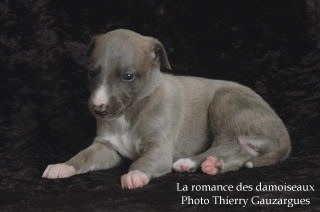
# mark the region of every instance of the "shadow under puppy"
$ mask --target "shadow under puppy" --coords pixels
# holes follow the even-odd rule
[[[162,73],[160,69],[171,69],[164,47],[157,39],[144,36],[129,30],[119,29],[93,38],[92,60],[89,70],[90,91],[89,108],[97,122],[97,135],[91,145],[66,162],[48,166],[44,172],[42,177],[52,179],[69,177],[73,175],[95,170],[111,168],[119,164],[125,156],[133,161],[127,174],[121,176],[121,184],[123,188],[133,189],[146,185],[152,178],[161,176],[173,170],[180,172],[187,171],[193,171],[199,168],[206,174],[210,175],[237,170],[244,166],[249,168],[270,165],[285,159],[290,151],[290,139],[286,128],[281,120],[264,100],[252,90],[248,88],[233,82],[192,77],[175,76]]]

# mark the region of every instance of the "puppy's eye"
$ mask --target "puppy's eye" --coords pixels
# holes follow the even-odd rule
[[[91,71],[93,70],[89,71],[88,72],[88,76],[89,78],[93,78],[99,73],[96,71]]]
[[[127,73],[123,73],[121,76],[121,79],[125,81],[132,81],[135,77],[135,73],[129,72],[125,72]]]

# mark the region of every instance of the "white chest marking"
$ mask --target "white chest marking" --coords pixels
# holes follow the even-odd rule
[[[133,160],[137,158],[139,154],[138,149],[138,143],[136,138],[133,138],[132,134],[128,129],[129,123],[125,120],[126,119],[122,116],[117,119],[120,128],[118,133],[110,133],[106,132],[101,135],[97,136],[98,139],[110,143],[115,150],[123,156]]]
[[[120,126],[122,130],[123,131],[127,131],[127,130],[129,126],[129,124],[125,119],[124,115],[121,116],[117,119],[118,123]]]
[[[134,159],[138,157],[137,145],[136,144],[129,133],[124,133],[124,134],[116,136],[116,138],[115,139],[111,139],[110,142],[115,149],[123,156],[133,160]]]

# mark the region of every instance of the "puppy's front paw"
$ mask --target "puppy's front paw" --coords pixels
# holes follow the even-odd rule
[[[133,170],[135,171],[131,171],[121,177],[121,185],[123,189],[127,188],[128,189],[134,189],[142,187],[148,184],[149,180],[148,176],[144,173],[138,170]]]
[[[42,176],[44,178],[53,179],[62,178],[66,178],[75,175],[76,171],[74,167],[66,164],[64,163],[59,163],[61,164],[48,165]]]

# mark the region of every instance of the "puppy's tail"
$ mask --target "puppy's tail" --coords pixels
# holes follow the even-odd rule
[[[256,167],[266,166],[274,164],[287,158],[291,150],[290,139],[288,135],[281,138],[277,139],[259,136],[238,136],[239,143],[254,157],[246,162],[245,166],[249,168]]]

